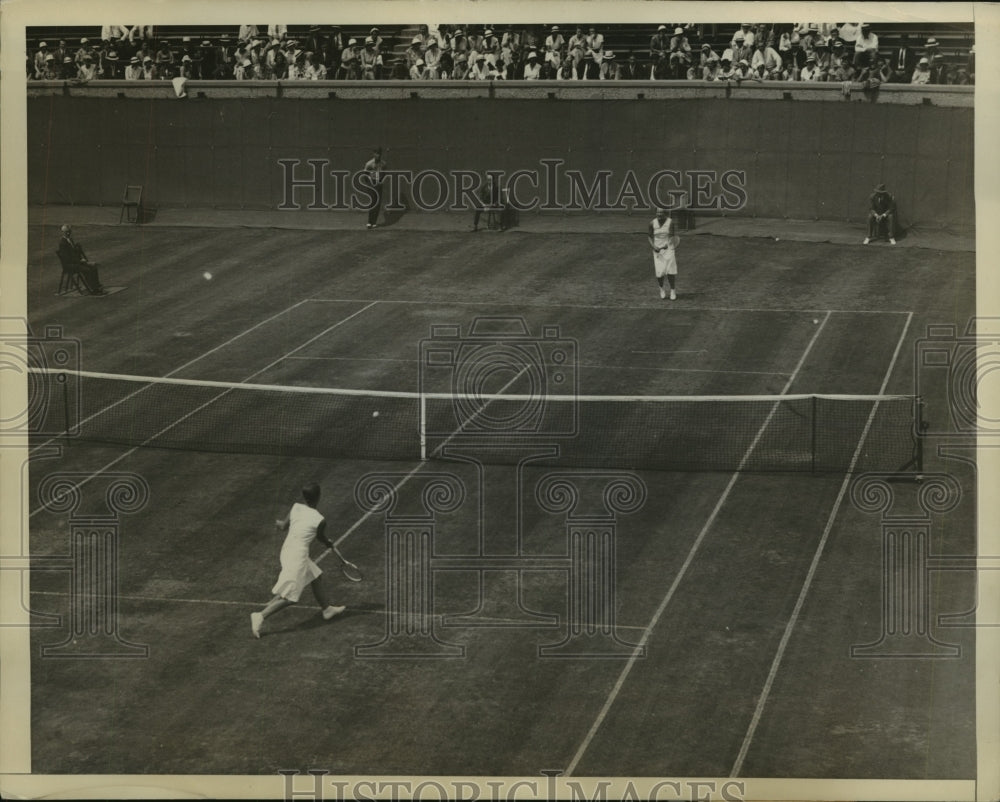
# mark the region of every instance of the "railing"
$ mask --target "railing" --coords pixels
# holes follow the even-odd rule
[[[969,107],[974,105],[974,86],[883,84],[877,89],[868,91],[861,83],[770,81],[715,82],[693,80],[663,81],[563,80],[506,81],[439,80],[435,81],[383,80],[378,81],[228,80],[189,80],[183,87],[188,99],[276,97],[315,99],[429,100],[477,97],[505,99],[572,100],[576,99],[641,100],[704,98],[846,101]],[[32,81],[27,84],[28,97],[60,94],[79,97],[177,98],[173,85],[169,80],[148,81],[96,80],[91,82],[65,81]]]

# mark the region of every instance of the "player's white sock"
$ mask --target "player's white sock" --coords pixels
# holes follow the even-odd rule
[[[322,615],[325,620],[329,620],[343,612],[347,608],[344,606],[331,606],[326,607],[322,612]]]

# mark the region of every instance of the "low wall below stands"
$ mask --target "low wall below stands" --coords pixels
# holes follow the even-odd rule
[[[873,95],[857,85],[782,83],[736,86],[681,82],[515,82],[491,84],[451,82],[188,82],[186,98],[177,98],[170,84],[105,81],[87,85],[33,81],[28,88],[29,203],[119,205],[125,184],[141,184],[146,205],[274,210],[286,202],[336,204],[336,186],[332,178],[318,201],[313,186],[299,187],[289,199],[289,180],[316,177],[307,160],[317,161],[323,170],[357,172],[377,144],[387,148],[389,168],[414,171],[529,171],[537,176],[537,191],[523,178],[521,197],[536,197],[564,214],[573,214],[570,174],[577,170],[584,189],[603,184],[609,199],[629,203],[629,182],[634,180],[641,205],[655,205],[650,182],[661,171],[675,171],[655,181],[662,198],[679,189],[702,213],[819,220],[861,220],[867,215],[867,199],[875,183],[886,182],[908,224],[970,226],[974,218],[972,87],[884,85]],[[710,176],[727,174],[728,190]],[[290,172],[288,160],[301,162]]]

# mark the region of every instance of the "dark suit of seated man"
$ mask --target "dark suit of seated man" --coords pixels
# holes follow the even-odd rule
[[[68,225],[61,225],[62,236],[58,246],[58,255],[63,266],[68,271],[74,271],[79,275],[88,291],[92,294],[99,295],[107,294],[102,285],[99,278],[97,264],[89,262],[82,248],[72,237],[72,228]]]

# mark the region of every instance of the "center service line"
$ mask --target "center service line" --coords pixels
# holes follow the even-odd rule
[[[814,555],[791,616],[787,623],[755,710],[738,755],[729,776],[738,777],[760,720],[785,651],[810,588],[835,520],[849,484],[852,478],[854,469],[879,406],[876,400],[868,418]],[[907,317],[895,350],[881,385],[880,393],[885,390],[912,320],[912,311]]]
[[[609,696],[565,772],[565,776],[571,776],[603,723],[648,639],[693,561],[700,546],[725,503],[743,468],[769,424],[780,402],[777,402],[772,408],[744,455],[690,549],[681,567],[645,629],[639,643],[622,670]],[[786,395],[830,317],[832,311],[827,311],[817,328],[779,395]]]

